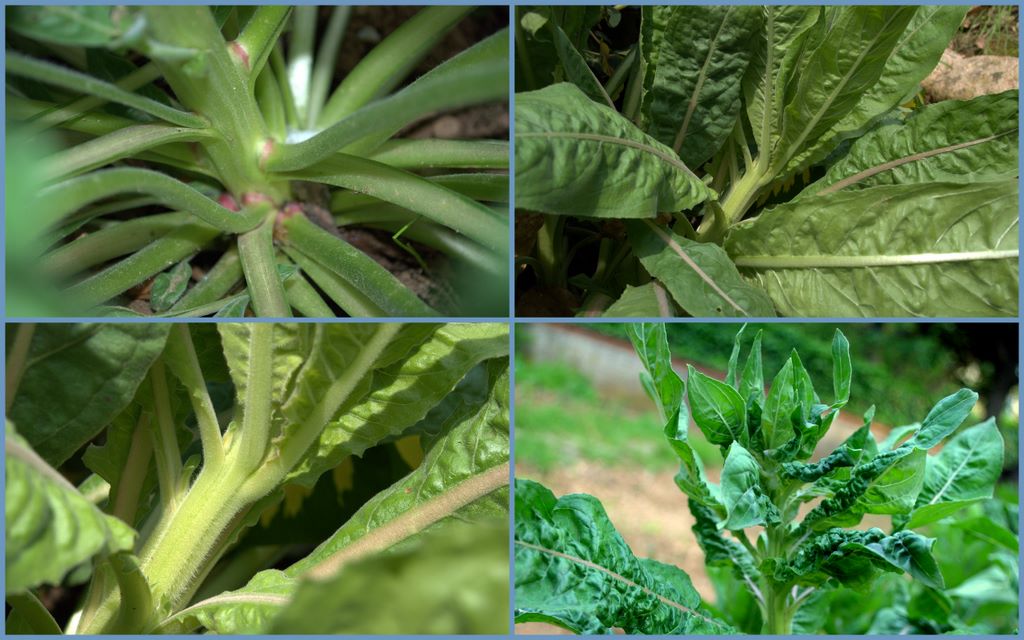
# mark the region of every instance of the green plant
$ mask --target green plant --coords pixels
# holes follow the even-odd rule
[[[539,483],[517,479],[515,492],[516,620],[547,621],[581,633],[601,633],[617,626],[629,633],[726,633],[738,630],[778,635],[820,632],[826,624],[821,605],[840,586],[868,593],[884,574],[908,574],[941,601],[945,578],[931,550],[946,543],[913,531],[958,513],[962,508],[990,497],[1002,468],[1003,444],[993,419],[956,432],[978,401],[975,393],[965,388],[939,401],[921,422],[897,429],[878,443],[869,430],[875,408],[868,409],[863,426],[834,450],[815,462],[808,461],[849,397],[851,370],[848,342],[838,330],[833,341],[832,404],[821,403],[795,349],[764,394],[759,332],[741,369],[739,359],[742,331],[736,337],[724,383],[689,368],[685,384],[672,369],[664,325],[631,325],[631,338],[643,365],[642,382],[665,422],[664,435],[681,463],[676,479],[695,521],[693,529],[710,570],[726,577],[717,608],[702,602],[686,573],[673,566],[634,556],[594,497],[577,494],[557,498]],[[725,458],[720,485],[707,480],[701,460],[686,438],[690,418],[710,441],[720,447]],[[891,530],[855,528],[868,513],[891,517]],[[934,622],[946,631],[951,616]],[[941,452],[928,455],[941,442]]]
[[[22,275],[41,269],[61,292],[49,315],[95,310],[115,314],[134,301],[131,312],[172,315],[255,315],[360,316],[504,315],[507,274],[507,142],[401,138],[407,126],[431,114],[507,98],[507,29],[487,37],[402,87],[419,62],[474,7],[426,7],[383,40],[336,84],[333,79],[351,7],[333,7],[320,35],[318,7],[96,6],[8,7],[7,94],[10,151],[33,147],[52,129],[65,130],[59,150],[36,159],[35,173],[9,166],[8,178],[28,179],[38,186],[8,205],[9,247],[8,289],[17,289]],[[390,246],[411,265],[403,282],[380,263]],[[353,225],[394,236],[368,244],[349,235]],[[14,300],[32,302],[42,296],[29,285]]]
[[[920,107],[913,98],[961,24],[967,8],[947,6],[655,6],[624,13],[592,7],[524,8],[517,14],[516,181],[515,204],[523,221],[517,242],[521,314],[577,313],[650,317],[683,314],[694,316],[1015,316],[1017,312],[1018,91]]]
[[[6,392],[6,588],[8,633],[186,633],[201,629],[217,633],[500,633],[507,629],[508,395],[508,329],[500,324],[108,324],[19,326],[7,335]],[[58,626],[37,597],[50,584],[75,614]],[[74,587],[88,581],[85,593]]]

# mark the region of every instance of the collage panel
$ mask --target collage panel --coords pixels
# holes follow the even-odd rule
[[[171,316],[272,317],[508,317],[509,260],[509,9],[504,6],[42,6],[6,7],[7,167],[7,316],[19,317]]]
[[[1017,323],[772,323],[743,325],[727,323],[520,324],[516,329],[514,598],[516,634],[794,635],[1015,634],[1018,627],[1018,556],[1019,347]]]
[[[712,6],[516,6],[515,106],[516,314],[520,317],[864,317],[1014,318],[1018,316],[1019,250],[1017,7],[808,5]]]
[[[5,522],[5,634],[506,634],[509,629],[509,337],[507,323],[359,324],[236,322],[178,324],[109,322],[89,324],[9,324],[6,333]]]

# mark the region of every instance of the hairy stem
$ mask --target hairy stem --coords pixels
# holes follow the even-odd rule
[[[9,412],[16,396],[21,379],[27,367],[28,356],[35,327],[35,323],[22,323],[17,326],[13,343],[5,367],[5,397],[6,411]]]
[[[238,248],[244,275],[256,315],[263,317],[291,317],[290,307],[286,301],[283,287],[277,271],[273,236],[276,213],[275,211],[262,225],[238,238]]]
[[[179,489],[182,470],[181,455],[177,441],[175,424],[170,405],[170,395],[163,363],[159,358],[151,369],[150,374],[153,397],[153,407],[156,419],[150,430],[155,458],[162,506],[165,511],[174,511],[180,500]]]
[[[224,461],[224,449],[219,424],[214,406],[209,394],[194,346],[188,324],[177,324],[172,327],[165,351],[167,363],[173,373],[186,388],[198,423],[203,451],[203,466],[208,467],[219,467]]]

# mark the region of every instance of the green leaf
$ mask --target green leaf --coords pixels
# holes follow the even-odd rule
[[[879,186],[853,192],[838,192],[823,200],[797,200],[771,209],[733,227],[726,241],[726,250],[742,273],[766,290],[782,314],[812,316],[1011,316],[1017,313],[1018,254],[1017,181],[1013,180],[966,185],[948,183]]]
[[[942,575],[935,560],[931,554],[931,549],[934,544],[935,540],[910,531],[901,531],[877,542],[864,545],[864,548],[882,558],[893,566],[903,570],[925,585],[937,589],[944,589],[944,583]]]
[[[798,404],[793,359],[789,358],[784,364],[773,380],[764,404],[762,416],[761,429],[764,435],[765,448],[769,450],[778,448],[785,444],[792,436],[790,416]]]
[[[635,351],[644,367],[641,378],[644,387],[657,407],[662,421],[666,421],[682,409],[684,413],[681,420],[684,430],[688,420],[682,400],[684,389],[683,383],[673,368],[671,351],[669,349],[665,325],[660,323],[633,323],[624,325]]]
[[[764,385],[761,346],[763,331],[758,329],[753,342],[740,380],[739,392],[742,397],[748,399],[753,395],[760,405],[764,398]]]
[[[616,318],[639,317],[643,318],[660,317],[672,317],[676,315],[674,304],[665,291],[664,285],[653,281],[637,287],[628,285],[618,299],[607,308],[602,315],[605,317]]]
[[[970,414],[978,400],[978,394],[970,389],[963,388],[939,401],[929,412],[921,424],[920,428],[908,444],[924,449],[929,449],[935,446],[957,429]]]
[[[963,431],[946,443],[938,454],[928,458],[924,476],[924,483],[906,527],[916,528],[944,518],[972,503],[992,496],[993,489],[1002,471],[1004,451],[1003,441],[994,419],[990,419]]]
[[[165,311],[175,304],[184,294],[192,276],[192,269],[190,263],[186,260],[179,263],[166,272],[160,274],[154,279],[151,290],[150,304],[154,312],[160,313]]]
[[[604,104],[610,108],[615,109],[613,103],[581,54],[575,47],[563,30],[553,22],[547,22],[552,33],[556,51],[567,79],[575,85],[594,102]]]
[[[756,142],[759,155],[768,158],[775,157],[775,151],[782,128],[783,114],[787,96],[786,88],[793,75],[792,71],[803,53],[803,44],[822,11],[819,7],[794,5],[761,7],[761,30],[754,42],[754,51],[748,71],[743,80],[743,91],[748,117]]]
[[[643,107],[649,134],[676,151],[687,166],[700,167],[719,149],[732,132],[741,108],[740,95],[741,83],[752,53],[750,42],[758,22],[759,9],[749,6],[654,6],[653,11],[652,39],[648,46],[659,52],[650,87],[644,97]]]
[[[403,332],[420,332],[419,341],[412,344],[401,333],[394,342],[392,354],[385,353],[378,361],[388,364],[363,380],[358,393],[350,397],[340,409],[340,413],[323,429],[297,466],[290,472],[288,479],[307,484],[350,454],[357,455],[386,437],[396,435],[418,422],[432,406],[441,401],[473,367],[484,360],[506,356],[508,352],[508,330],[506,325],[491,323],[442,325],[425,339],[417,325],[409,325]],[[308,393],[311,401],[322,387],[313,371],[308,368],[309,384],[298,380],[294,393]],[[327,336],[336,336],[347,331],[344,325],[326,325]],[[298,416],[299,404],[290,404],[285,407],[286,415]],[[336,374],[345,371],[336,367],[330,370]]]
[[[981,96],[968,101],[945,101],[917,109],[903,122],[885,123],[856,140],[847,153],[832,166],[824,177],[802,191],[799,197],[806,198],[816,194],[823,196],[845,189],[854,190],[880,185],[944,182],[968,183],[1016,178],[1019,172],[1016,136],[1018,129],[1015,118],[1019,108],[1018,91],[1009,91],[1001,94]]]
[[[687,389],[687,397],[693,420],[711,443],[725,447],[734,442],[744,443],[748,441],[746,425],[746,405],[736,390],[722,382],[705,375],[688,364]]]
[[[621,628],[628,634],[727,633],[729,628],[703,611],[700,597],[686,574],[677,568],[637,558],[616,531],[599,502],[592,496],[581,494],[568,495],[558,499],[542,485],[528,480],[517,480],[515,494],[515,615],[518,622],[541,621],[559,625],[580,634],[608,633],[613,628]]]
[[[747,326],[744,323],[734,338],[733,347],[728,362],[725,383],[730,386],[739,389],[738,381],[739,382],[737,369],[741,343],[742,335]]]
[[[170,326],[165,324],[131,324],[103,323],[99,324],[41,324],[36,326],[22,378],[8,416],[16,424],[22,425],[21,434],[38,454],[51,465],[58,466],[70,458],[75,452],[101,432],[106,425],[129,404],[151,365],[162,351]],[[54,403],[54,387],[61,387],[61,403]]]
[[[123,7],[107,6],[18,6],[8,8],[6,23],[8,28],[26,37],[62,46],[115,46],[124,35],[125,30],[133,25],[132,16]]]
[[[804,168],[809,161],[809,148],[857,105],[864,93],[878,81],[889,57],[916,11],[916,7],[851,6],[830,13],[827,20],[819,20],[813,35],[813,48],[805,51],[792,71],[791,84],[787,85],[787,101],[783,112],[781,133],[776,151],[772,156],[772,166],[777,173],[789,174]]]
[[[722,470],[721,480],[722,498],[727,511],[727,519],[718,526],[731,530],[739,530],[752,526],[766,523],[771,509],[770,501],[761,488],[760,467],[752,455],[737,442],[732,442]]]
[[[741,579],[758,580],[760,576],[756,561],[747,549],[735,539],[724,537],[713,509],[693,501],[688,501],[688,506],[695,520],[693,531],[705,555],[705,563],[709,566],[727,566]]]
[[[501,635],[508,631],[508,527],[485,523],[470,525],[454,522],[392,552],[364,560],[346,567],[343,573],[328,581],[307,581],[300,584],[290,604],[274,619],[270,633],[339,634],[478,634]]]
[[[717,244],[692,241],[646,221],[628,223],[629,236],[634,252],[646,270],[667,288],[676,302],[690,315],[698,317],[773,316],[775,312],[771,300],[763,290],[746,282],[723,249]]]
[[[509,383],[507,358],[498,358],[488,362],[484,393],[461,395],[433,416],[433,429],[439,429],[439,434],[429,439],[423,461],[413,472],[370,500],[327,540],[285,572],[291,576],[327,576],[370,553],[387,549],[440,523],[456,520],[477,521],[506,516],[508,501],[507,488],[509,473],[509,422],[508,409]]]
[[[833,375],[834,402],[833,406],[837,408],[845,405],[849,401],[852,372],[852,365],[849,350],[849,342],[838,328],[836,329],[832,343]]]
[[[664,211],[680,211],[714,198],[715,194],[668,148],[645,134],[617,112],[592,101],[571,83],[560,83],[532,92],[517,94],[515,107],[516,207],[553,214],[613,218],[651,218]]]
[[[84,497],[57,471],[42,459],[8,421],[6,425],[5,524],[6,594],[17,593],[44,584],[59,585],[69,571],[85,563],[98,554],[129,550],[134,546],[135,531],[119,520],[104,514]]]
[[[873,528],[866,531],[850,531],[839,529],[832,529],[811,539],[801,547],[792,565],[788,568],[808,584],[821,584],[826,577],[834,578],[844,585],[857,589],[864,589],[873,582],[879,570],[894,572],[906,572],[925,585],[937,589],[943,589],[943,579],[930,550],[936,540],[908,531],[902,531],[888,537],[879,529]]]

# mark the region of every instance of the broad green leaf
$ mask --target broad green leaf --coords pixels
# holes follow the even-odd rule
[[[170,326],[166,324],[103,323],[99,324],[39,324],[35,328],[23,375],[8,416],[20,428],[21,434],[38,454],[51,465],[59,466],[102,431],[105,426],[129,404],[151,365],[162,351]],[[61,390],[61,402],[54,403],[54,390],[58,386]]]
[[[967,505],[992,496],[992,491],[1001,474],[1003,461],[1003,441],[993,418],[963,431],[946,443],[938,454],[928,458],[924,476],[924,483],[907,527],[916,528],[947,517]]]
[[[968,101],[945,101],[916,110],[903,122],[883,124],[855,141],[847,153],[832,166],[824,177],[802,191],[799,198],[806,198],[815,194],[826,196],[841,190],[856,190],[878,185],[941,182],[969,183],[1017,178],[1018,172],[1017,126],[1015,117],[1019,106],[1017,90],[1000,94],[981,96]]]
[[[8,420],[5,432],[5,585],[6,593],[17,593],[44,584],[59,585],[68,572],[85,563],[98,554],[132,549],[136,532],[119,520],[104,514],[84,497],[57,471],[38,455]]]
[[[628,223],[629,235],[634,253],[647,271],[667,288],[676,302],[691,316],[700,317],[775,316],[772,301],[763,290],[745,281],[723,249],[715,243],[702,243],[690,240],[646,221]]]
[[[622,628],[626,633],[689,634],[726,633],[730,628],[713,618],[702,608],[700,596],[685,573],[677,568],[637,558],[614,528],[603,508],[594,497],[582,494],[567,495],[557,500],[550,490],[533,481],[517,480],[515,494],[515,613],[517,622],[538,621],[549,622],[581,634],[609,633],[613,628]]]
[[[676,315],[674,304],[665,290],[664,286],[657,282],[653,281],[637,287],[628,285],[618,299],[607,308],[602,315],[611,318],[639,317],[643,318],[660,317],[672,317]]]
[[[179,263],[167,271],[158,275],[154,278],[151,290],[150,304],[154,312],[160,313],[170,308],[183,296],[192,277],[192,269],[190,263],[186,260]]]
[[[741,108],[740,95],[741,83],[752,53],[750,42],[758,21],[758,9],[750,6],[654,6],[651,16],[655,22],[649,47],[658,51],[658,60],[651,85],[644,97],[644,111],[648,133],[677,152],[687,166],[700,167],[719,149],[732,132]]]
[[[767,523],[770,506],[770,501],[761,488],[760,467],[752,455],[737,442],[732,442],[722,470],[721,482],[722,499],[726,508],[728,518],[718,526],[726,529],[739,530],[752,526]]]
[[[506,358],[497,358],[489,363],[487,369],[487,393],[480,397],[468,396],[436,417],[440,420],[439,435],[430,439],[423,462],[411,473],[363,505],[360,510],[314,551],[287,569],[288,576],[331,575],[340,568],[373,552],[382,551],[443,522],[455,520],[482,520],[507,515],[509,466],[508,413],[509,382]]]
[[[63,46],[115,46],[133,22],[131,13],[126,12],[124,7],[117,7],[112,6],[20,6],[8,8],[6,23],[9,28],[23,36]]]
[[[669,148],[642,132],[628,120],[613,110],[592,101],[572,84],[560,83],[532,92],[517,94],[515,109],[516,208],[562,215],[620,218],[652,218],[660,212],[686,210],[716,196]]]
[[[833,372],[834,408],[843,406],[849,401],[852,372],[852,367],[848,341],[838,328],[834,335],[832,343]]]
[[[291,634],[434,634],[447,635],[478,634],[501,635],[508,631],[509,574],[508,527],[485,523],[467,524],[454,522],[392,552],[355,562],[337,576],[325,581],[305,581],[299,584],[292,600],[274,619],[269,632]]]
[[[729,386],[700,372],[689,365],[686,385],[688,405],[694,421],[711,443],[725,447],[734,442],[744,443],[748,442],[746,423],[746,405],[736,390]]]
[[[776,151],[772,158],[772,166],[776,173],[790,174],[806,166],[810,146],[855,108],[865,91],[877,82],[889,57],[916,11],[916,7],[850,6],[830,14],[828,20],[819,21],[814,48],[803,53],[799,62],[792,70],[791,84],[787,85],[787,101],[783,113],[781,133]]]
[[[919,84],[939,64],[943,52],[962,24],[967,7],[945,6],[919,6],[889,56],[879,79],[868,88],[852,110],[847,114],[826,134],[814,143],[807,162],[816,163],[827,156],[844,139],[858,136],[874,121],[921,91]]]
[[[947,183],[878,186],[853,192],[838,192],[822,200],[799,200],[772,208],[751,220],[735,225],[726,240],[726,250],[742,273],[767,291],[782,315],[879,317],[900,316],[1009,316],[1017,314],[1018,251],[1017,181],[1013,180],[966,185]]]
[[[782,128],[783,113],[786,102],[786,88],[792,77],[792,71],[801,56],[803,44],[817,21],[821,11],[819,7],[794,5],[772,6],[761,7],[761,30],[754,42],[754,51],[748,70],[743,81],[743,90],[747,113],[760,156],[773,158]]]
[[[404,341],[404,335],[423,330],[413,325],[407,326],[391,345],[392,353],[385,352],[379,361],[390,362],[366,380],[363,393],[345,402],[336,418],[327,424],[296,468],[289,475],[289,479],[306,483],[314,480],[324,471],[334,467],[345,455],[359,455],[367,448],[387,437],[397,435],[420,420],[432,406],[441,401],[473,367],[484,360],[506,356],[508,352],[508,330],[506,325],[493,323],[443,325],[426,338],[412,344]],[[328,335],[344,332],[346,325],[327,325]],[[288,405],[287,414],[297,405]]]
[[[978,400],[978,394],[970,389],[963,388],[939,401],[929,412],[909,444],[924,449],[931,449],[956,430],[970,414]]]
[[[764,395],[764,385],[761,346],[763,331],[758,329],[753,342],[740,380],[739,392],[743,398],[749,399],[753,394],[759,404],[763,403]]]

